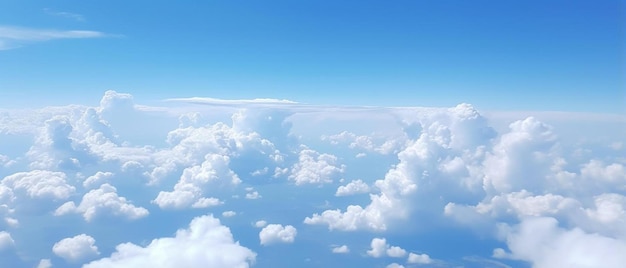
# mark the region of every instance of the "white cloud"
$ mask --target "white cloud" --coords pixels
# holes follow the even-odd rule
[[[504,231],[506,235],[506,242],[510,250],[510,254],[501,249],[494,250],[494,257],[517,259],[530,262],[535,268],[552,267],[622,267],[626,261],[626,255],[622,254],[626,249],[626,242],[624,241],[591,233],[587,233],[577,228],[567,230],[559,227],[557,219],[545,217],[541,218],[526,218],[518,225]]]
[[[84,188],[90,188],[103,183],[104,182],[105,182],[114,176],[114,173],[110,172],[104,172],[98,171],[97,173],[93,175],[88,177],[83,183]]]
[[[234,211],[224,211],[222,214],[223,217],[232,217],[236,215],[237,213]]]
[[[52,267],[52,263],[50,259],[41,259],[36,268],[50,268]]]
[[[195,217],[189,225],[188,229],[177,230],[175,237],[168,237],[155,239],[147,246],[143,247],[130,243],[121,244],[116,247],[116,251],[109,257],[92,262],[83,266],[83,268],[105,268],[114,267],[118,268],[143,266],[168,268],[187,267],[250,267],[255,261],[257,254],[235,242],[229,228],[221,225],[220,221],[211,215]]]
[[[194,97],[190,98],[176,98],[166,99],[166,101],[183,102],[204,104],[223,105],[244,105],[255,104],[259,105],[266,104],[272,105],[289,104],[296,104],[298,103],[293,101],[282,99],[260,98],[247,100],[241,99],[243,100],[230,100],[210,98],[198,97]]]
[[[66,182],[66,174],[62,172],[56,172],[44,170],[35,170],[27,172],[19,172],[6,177],[2,180],[2,184],[13,189],[14,191],[23,190],[32,198],[50,198],[56,200],[62,200],[66,199],[75,192],[75,188]]]
[[[385,256],[394,257],[398,258],[406,256],[406,250],[396,246],[391,246],[387,243],[385,238],[373,238],[370,245],[371,249],[366,252],[369,256],[377,258]]]
[[[299,154],[299,162],[292,167],[289,179],[295,181],[296,185],[307,184],[317,184],[330,183],[336,175],[344,172],[345,166],[343,165],[338,165],[338,161],[337,157],[329,154],[321,154],[312,149],[303,148]]]
[[[47,8],[43,8],[44,12],[49,15],[54,16],[66,18],[78,21],[85,21],[85,20],[84,16],[80,14],[62,11],[58,11],[53,9]]]
[[[404,257],[406,254],[406,250],[396,246],[390,246],[387,250],[386,252],[389,257],[393,257],[397,258]]]
[[[252,191],[254,192],[250,192],[246,193],[246,194],[245,198],[248,199],[257,199],[263,197],[256,191]]]
[[[343,245],[341,246],[337,246],[332,248],[332,253],[343,254],[349,253],[350,251],[349,247],[347,245]]]
[[[532,117],[520,120],[510,124],[510,132],[501,136],[499,142],[493,147],[493,153],[488,154],[484,162],[485,170],[485,176],[484,180],[486,190],[491,193],[496,193],[518,191],[522,190],[535,191],[543,188],[546,176],[549,172],[554,158],[551,151],[556,143],[556,137],[552,130],[552,127],[545,124]]]
[[[297,234],[296,228],[290,225],[285,226],[278,224],[269,224],[262,229],[259,234],[260,242],[261,245],[268,245],[276,243],[293,243]]]
[[[204,197],[199,199],[190,207],[195,208],[204,208],[222,205],[224,202],[219,200],[219,199],[211,197],[209,198],[204,198]]]
[[[11,234],[5,231],[0,231],[0,251],[7,249],[14,246],[15,242],[12,237]]]
[[[263,220],[258,220],[260,221],[256,221],[254,225],[255,227],[259,228],[263,228],[263,227],[267,226],[268,222],[267,224],[267,221]]]
[[[410,252],[408,256],[407,263],[412,264],[428,264],[432,263],[432,260],[429,255],[425,254],[418,254]]]
[[[171,192],[161,191],[153,202],[165,209],[179,209],[191,206],[196,207],[204,207],[196,202],[200,201],[204,204],[202,195],[207,191],[209,185],[223,186],[234,185],[238,185],[241,181],[236,173],[229,169],[230,158],[228,156],[215,154],[207,154],[204,161],[201,165],[197,165],[184,169],[183,173],[178,181]]]
[[[345,196],[357,194],[368,193],[370,190],[369,186],[366,183],[359,179],[360,180],[354,180],[344,186],[339,186],[335,194],[335,196]]]
[[[107,37],[108,35],[104,33],[96,31],[80,30],[64,30],[42,29],[31,28],[11,26],[0,26],[0,50],[4,50],[16,48],[28,43],[47,41],[57,39],[73,39],[98,38]]]
[[[388,265],[387,264],[386,268],[404,268],[404,266],[400,264],[396,263],[392,263]]]
[[[81,213],[86,221],[90,222],[91,221],[102,214],[109,213],[132,220],[138,219],[146,216],[149,214],[148,210],[142,207],[137,207],[131,204],[123,197],[118,196],[116,188],[108,184],[103,184],[99,188],[90,191],[84,195],[80,204],[77,207],[74,202],[70,201],[60,206],[55,212],[56,216],[72,213]]]
[[[81,234],[70,238],[65,238],[54,244],[52,250],[54,254],[70,262],[74,262],[83,261],[87,259],[93,258],[100,254],[98,250],[97,246],[95,246],[95,239],[92,237],[85,234]]]

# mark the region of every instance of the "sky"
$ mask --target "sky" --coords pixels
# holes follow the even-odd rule
[[[0,266],[21,268],[250,267],[510,268],[595,267],[622,268],[626,265],[626,63],[624,1],[379,1],[283,1],[175,3],[170,1],[1,1],[0,6]]]
[[[132,93],[136,98],[151,101],[175,97],[210,97],[228,99],[276,98],[321,105],[414,106],[452,106],[465,101],[491,111],[505,109],[623,113],[626,100],[626,54],[624,1],[521,1],[515,2],[463,1],[268,1],[249,3],[234,1],[205,1],[198,3],[163,1],[26,1],[0,2],[0,89],[3,105],[14,107],[33,105],[68,104],[72,101],[95,101],[84,96],[98,96],[108,89]]]

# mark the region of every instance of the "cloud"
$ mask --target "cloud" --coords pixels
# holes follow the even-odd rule
[[[45,170],[33,170],[26,172],[20,172],[7,176],[2,180],[2,184],[13,189],[13,191],[24,191],[30,198],[48,198],[56,200],[65,200],[72,194],[75,192],[75,188],[67,183],[66,178],[66,174],[62,172],[57,172]]]
[[[406,256],[406,250],[396,246],[391,246],[387,243],[385,238],[373,238],[370,245],[371,249],[366,252],[369,256],[376,258],[386,256],[398,258]]]
[[[361,180],[354,180],[344,186],[339,186],[335,194],[335,196],[346,196],[365,193],[368,193],[370,190],[369,186]]]
[[[328,154],[321,154],[312,149],[304,148],[299,152],[299,162],[292,167],[289,179],[295,181],[295,185],[308,184],[317,184],[330,183],[337,174],[344,173],[345,165],[338,165],[338,160],[336,156]]]
[[[110,172],[104,172],[98,171],[97,173],[93,175],[88,177],[83,183],[84,188],[90,188],[96,185],[101,184],[114,176],[114,173]]]
[[[5,231],[0,231],[0,251],[10,248],[14,246],[15,242],[12,237],[11,234]]]
[[[262,228],[266,226],[267,226],[268,223],[264,220],[258,220],[260,221],[256,221],[254,225],[254,226],[258,228]]]
[[[396,263],[392,263],[388,265],[387,264],[386,268],[404,268],[404,266],[400,264]]]
[[[193,207],[205,207],[196,202],[203,200],[202,196],[207,190],[207,185],[238,185],[241,181],[237,174],[229,169],[230,157],[216,154],[206,154],[204,162],[200,165],[193,166],[185,169],[182,174],[178,183],[174,186],[174,190],[170,192],[161,191],[153,202],[159,205],[159,207],[169,209],[179,209],[188,207],[197,204]]]
[[[407,263],[412,264],[428,264],[432,263],[432,260],[429,255],[425,254],[418,254],[410,252],[408,256]]]
[[[85,19],[83,15],[75,13],[61,11],[57,11],[49,8],[44,8],[43,11],[47,14],[52,16],[56,16],[71,19],[77,21],[85,21]]]
[[[297,234],[296,228],[290,225],[285,226],[278,224],[269,224],[262,229],[259,234],[260,244],[263,245],[268,245],[276,243],[293,243]]]
[[[131,204],[123,197],[118,196],[116,188],[108,184],[102,184],[99,188],[90,191],[84,195],[81,202],[77,207],[73,201],[67,202],[59,207],[54,214],[58,216],[70,213],[81,213],[86,221],[89,222],[101,214],[110,213],[116,216],[121,216],[129,220],[133,220],[145,217],[149,214],[148,210],[142,207],[137,207]]]
[[[174,237],[165,237],[152,240],[145,248],[131,243],[118,244],[116,251],[109,257],[94,261],[83,266],[83,268],[101,268],[118,267],[118,268],[143,266],[168,268],[183,267],[249,267],[255,262],[256,253],[234,241],[229,228],[222,225],[219,220],[210,215],[193,218],[187,229],[179,229]]]
[[[210,98],[198,97],[192,97],[190,98],[175,98],[167,99],[164,101],[177,102],[183,102],[199,104],[216,105],[227,105],[231,106],[246,105],[246,107],[254,107],[254,105],[272,105],[297,104],[297,102],[292,101],[283,99],[279,99],[261,98],[245,100],[230,100]]]
[[[257,191],[252,191],[254,192],[250,192],[246,193],[245,198],[248,199],[258,199],[262,197]]]
[[[332,248],[332,253],[343,254],[349,253],[350,251],[349,247],[347,245],[343,245],[341,246],[337,246]]]
[[[87,259],[96,257],[100,254],[98,250],[97,246],[95,246],[95,239],[92,237],[85,234],[81,234],[70,238],[65,238],[54,244],[52,250],[54,254],[70,262],[74,262],[83,261]]]
[[[29,43],[40,42],[58,39],[75,39],[96,38],[100,38],[110,36],[110,35],[97,31],[79,30],[64,30],[42,29],[31,28],[11,26],[0,26],[0,50],[4,50],[16,48]]]
[[[52,263],[50,259],[41,259],[36,268],[50,268],[52,267]]]
[[[234,211],[224,211],[222,214],[223,217],[232,217],[236,215],[237,213]]]
[[[521,260],[530,262],[535,268],[554,267],[622,267],[626,260],[626,256],[621,253],[626,252],[626,242],[592,233],[587,233],[577,227],[569,230],[561,228],[557,220],[549,217],[526,218],[518,225],[505,229],[506,242],[511,252],[507,253],[502,249],[494,249],[494,257]]]

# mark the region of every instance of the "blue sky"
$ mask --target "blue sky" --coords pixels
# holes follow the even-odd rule
[[[94,101],[81,96],[102,94],[107,88],[132,93],[136,98],[148,101],[171,97],[203,96],[228,99],[266,97],[318,104],[410,106],[449,106],[468,101],[481,109],[553,110],[622,113],[626,100],[626,57],[624,1],[530,1],[508,2],[480,1],[271,1],[256,2],[214,1],[191,3],[164,1],[3,1],[0,7],[0,47],[0,89],[3,105],[13,107],[34,104],[67,104],[71,100]],[[94,31],[98,38],[55,38],[45,41],[12,38],[8,30],[19,30]]]

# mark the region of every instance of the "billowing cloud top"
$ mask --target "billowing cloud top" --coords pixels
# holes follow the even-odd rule
[[[624,117],[614,115],[535,112],[480,112],[469,103],[450,107],[366,107],[316,106],[275,99],[221,100],[206,98],[171,98],[160,107],[138,104],[132,95],[107,90],[97,107],[74,105],[27,110],[0,110],[0,260],[12,267],[194,267],[291,267],[298,266],[413,267],[425,264],[440,267],[472,266],[519,267],[623,267],[626,244],[626,173]]]

